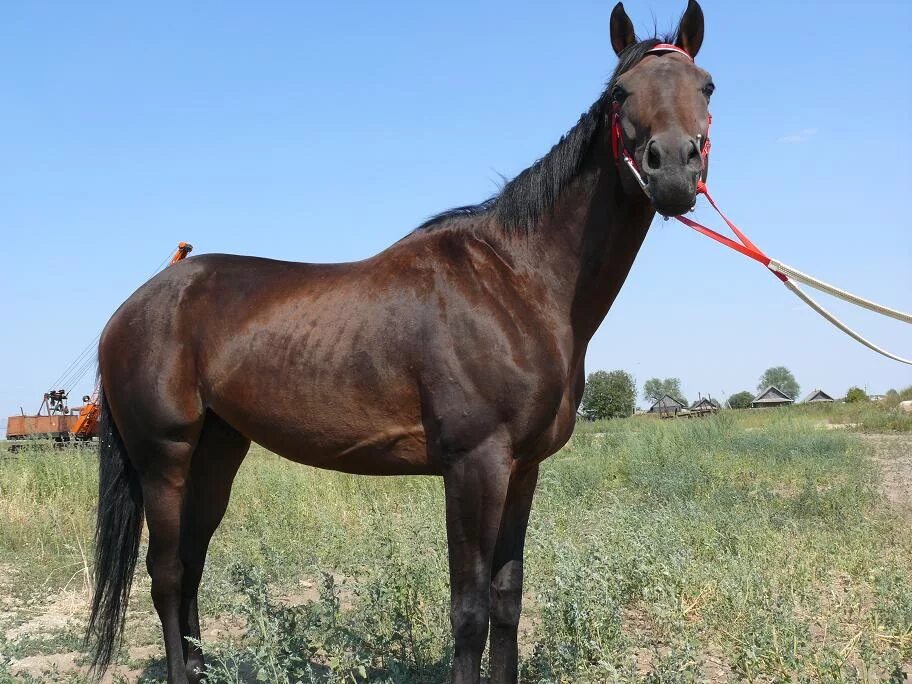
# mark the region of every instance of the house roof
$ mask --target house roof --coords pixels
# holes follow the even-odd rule
[[[702,406],[710,406],[715,408],[719,408],[719,403],[715,400],[709,397],[704,397],[693,403],[692,408],[698,408]]]
[[[769,386],[755,397],[752,401],[752,403],[774,403],[793,402],[794,400],[775,386]]]
[[[829,395],[822,390],[816,389],[809,394],[809,395],[802,401],[806,403],[813,402],[831,402],[835,401],[834,398]]]
[[[684,404],[667,394],[665,394],[653,404],[650,410],[658,408],[676,408],[674,407],[684,408]]]

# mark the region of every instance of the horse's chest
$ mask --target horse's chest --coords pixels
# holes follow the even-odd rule
[[[554,454],[562,448],[572,435],[576,422],[576,408],[577,402],[568,396],[563,402],[548,425],[533,441],[529,451],[535,460],[540,461]]]

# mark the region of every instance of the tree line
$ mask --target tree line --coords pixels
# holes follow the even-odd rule
[[[582,414],[591,419],[618,418],[632,416],[636,409],[637,389],[634,377],[624,370],[603,371],[599,369],[588,376],[581,405]],[[755,393],[747,390],[734,393],[726,400],[729,408],[749,408],[755,396],[769,387],[776,387],[795,401],[799,399],[800,386],[792,372],[784,366],[770,367],[760,376]],[[652,405],[667,394],[685,406],[690,405],[682,390],[680,378],[671,377],[662,379],[655,377],[646,380],[643,386],[642,397]],[[854,387],[849,390],[845,399],[849,402],[867,400],[867,394],[860,388]]]

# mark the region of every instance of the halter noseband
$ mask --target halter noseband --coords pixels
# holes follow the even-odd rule
[[[611,122],[612,130],[611,134],[612,150],[615,160],[625,162],[637,182],[645,194],[649,197],[648,185],[642,173],[633,156],[627,148],[623,138],[620,120],[620,105],[616,103],[612,107]],[[702,167],[701,177],[697,184],[697,193],[704,193],[706,189],[705,181],[707,174],[708,157],[711,146],[709,136],[709,131],[712,120],[711,114],[707,114],[707,132],[700,148]],[[680,53],[693,63],[691,55],[676,45],[661,43],[648,50],[645,54],[665,54],[671,52]]]

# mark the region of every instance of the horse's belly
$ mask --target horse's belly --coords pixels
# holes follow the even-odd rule
[[[300,442],[274,446],[263,444],[285,458],[304,464],[327,469],[358,474],[379,475],[440,474],[439,466],[429,458],[423,429],[419,426],[415,428],[386,430],[363,436],[359,439],[335,439],[329,444],[303,434]]]
[[[315,400],[313,395],[271,405],[267,402],[246,403],[234,399],[235,394],[222,398],[215,397],[209,402],[212,410],[252,441],[285,458],[316,467],[361,474],[388,475],[439,473],[439,466],[429,458],[424,428],[420,420],[420,412],[409,410],[409,402],[367,402],[337,395],[331,399]]]

